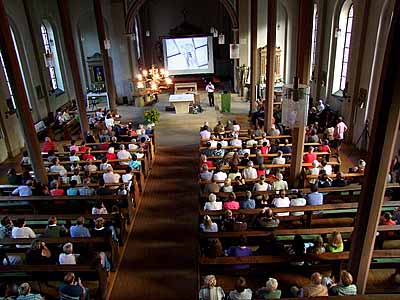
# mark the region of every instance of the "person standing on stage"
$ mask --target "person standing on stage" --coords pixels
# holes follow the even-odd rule
[[[209,105],[212,107],[215,106],[214,101],[214,94],[215,88],[211,81],[210,81],[206,87],[206,91],[208,92]]]

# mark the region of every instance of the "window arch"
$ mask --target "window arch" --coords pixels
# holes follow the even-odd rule
[[[314,3],[313,17],[313,21],[312,40],[311,59],[310,68],[310,80],[314,80],[315,76],[316,76],[315,71],[316,73],[315,67],[316,69],[316,54],[317,50],[318,30],[318,7],[316,3]]]
[[[349,1],[345,1],[341,8],[338,27],[336,28],[335,35],[337,39],[335,61],[334,70],[332,91],[335,93],[339,91],[344,91],[346,87],[349,59],[351,40],[353,20],[354,15],[353,4]]]
[[[13,80],[8,71],[6,65],[6,63],[2,54],[0,50],[0,61],[9,95],[9,99],[8,97],[7,102],[8,110],[13,113],[16,109],[14,92],[12,87],[13,85],[12,80]],[[22,62],[20,50],[17,41],[13,28],[10,25],[10,30],[13,42],[13,45],[16,53],[19,66],[23,81],[24,86],[28,101],[29,107],[32,109],[29,93],[27,86],[27,80],[26,80],[24,71],[22,66]]]
[[[63,82],[57,48],[55,40],[54,32],[53,28],[49,22],[43,19],[41,26],[41,34],[43,45],[45,52],[45,59],[46,67],[48,70],[50,81],[50,86],[53,91],[63,91],[64,87]]]

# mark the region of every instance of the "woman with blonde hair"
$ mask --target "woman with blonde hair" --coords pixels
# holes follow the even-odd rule
[[[212,221],[212,220],[209,215],[205,215],[202,224],[200,224],[200,228],[202,232],[218,232],[218,225]]]
[[[204,284],[202,288],[200,289],[199,294],[199,300],[220,300],[224,299],[225,295],[224,291],[221,287],[217,286],[217,282],[215,276],[213,275],[208,275],[204,277]]]
[[[278,281],[274,278],[269,278],[266,282],[266,283],[265,287],[260,288],[256,293],[256,299],[280,299],[281,295],[281,290],[277,289],[278,287]]]
[[[341,274],[341,278],[339,284],[331,286],[330,290],[329,288],[329,293],[333,295],[342,296],[355,296],[357,293],[357,286],[353,283],[353,279],[352,275],[348,272],[346,271],[342,271]]]
[[[328,252],[334,253],[343,252],[344,247],[342,237],[340,232],[336,232],[336,231],[331,235],[327,248]]]
[[[318,236],[314,241],[314,245],[311,249],[311,253],[319,255],[320,254],[322,254],[326,252],[326,250],[324,246],[324,242],[322,237],[320,236]]]
[[[233,188],[231,184],[231,179],[227,178],[226,180],[225,178],[224,185],[221,189],[222,192],[230,193],[233,192]]]

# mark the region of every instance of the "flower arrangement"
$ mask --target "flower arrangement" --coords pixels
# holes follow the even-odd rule
[[[152,124],[158,122],[160,118],[160,112],[155,108],[152,109],[144,112],[144,117],[146,121],[146,122]]]

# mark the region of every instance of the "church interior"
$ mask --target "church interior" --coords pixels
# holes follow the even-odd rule
[[[291,299],[309,297],[340,299],[400,299],[400,93],[396,87],[400,80],[400,0],[0,0],[0,300],[169,299],[229,300]]]

